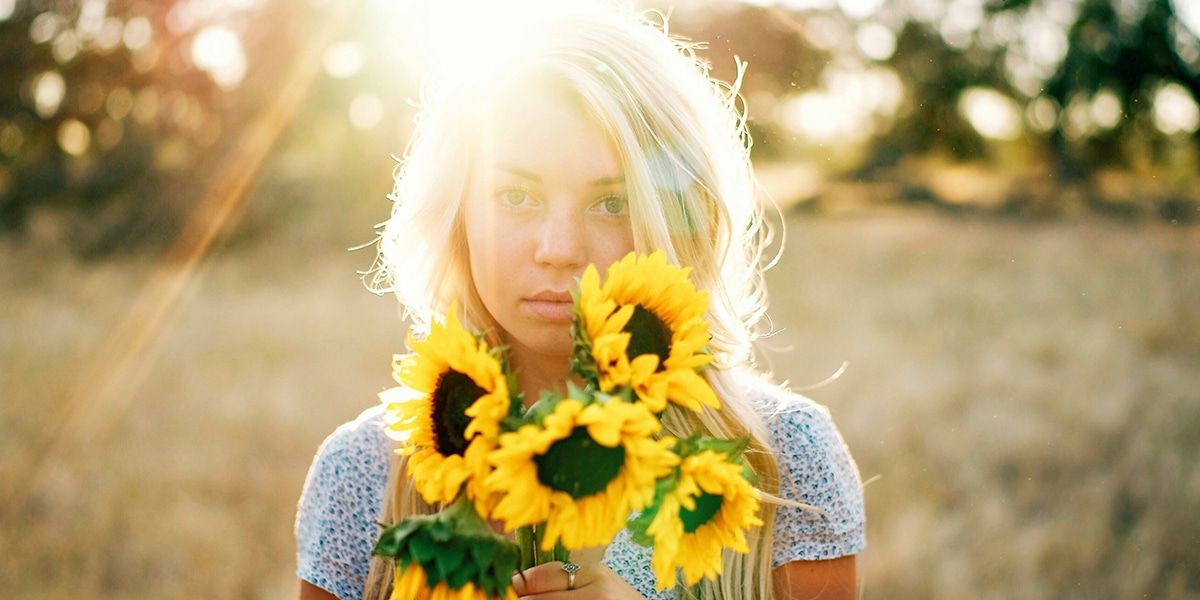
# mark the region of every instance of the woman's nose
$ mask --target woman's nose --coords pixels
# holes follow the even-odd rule
[[[584,216],[574,211],[558,207],[548,210],[538,233],[539,237],[534,257],[537,262],[558,268],[580,267],[587,264],[587,237]]]

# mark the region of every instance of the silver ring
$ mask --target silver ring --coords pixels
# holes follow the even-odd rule
[[[567,590],[575,590],[575,584],[576,572],[580,569],[580,565],[567,561],[563,563],[561,568],[566,572],[568,577]]]

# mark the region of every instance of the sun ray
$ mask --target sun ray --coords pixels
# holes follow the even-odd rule
[[[341,33],[358,2],[343,2],[330,9],[329,17],[304,46],[288,56],[288,69],[268,106],[253,120],[215,171],[214,182],[189,214],[177,238],[113,330],[92,354],[97,359],[84,368],[63,407],[35,442],[27,460],[10,471],[2,486],[21,491],[13,495],[6,506],[0,506],[2,521],[18,515],[44,485],[47,474],[56,472],[53,466],[66,463],[84,449],[94,449],[106,441],[123,415],[130,410],[140,387],[148,375],[170,329],[202,281],[206,258],[216,242],[235,225],[245,204],[245,192],[269,152],[305,98],[321,70],[323,50]]]

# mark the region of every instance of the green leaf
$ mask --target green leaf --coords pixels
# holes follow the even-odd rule
[[[469,568],[463,568],[442,574],[444,580],[450,588],[455,589],[461,588],[469,581],[476,579],[477,571],[473,567]]]
[[[443,543],[449,540],[453,537],[455,532],[453,527],[448,523],[440,519],[432,522],[426,529],[427,534],[433,541]]]
[[[464,568],[460,569],[468,552],[467,545],[470,543],[465,544],[461,543],[457,543],[441,546],[435,556],[435,564],[438,572],[444,580],[450,580],[452,574],[460,571],[465,572],[472,572],[476,570],[473,564],[470,569]]]
[[[418,563],[424,565],[434,559],[438,552],[438,545],[431,539],[425,535],[418,535],[410,536],[408,545],[409,555]]]
[[[656,502],[655,506],[649,507],[627,523],[627,527],[630,532],[632,540],[636,543],[645,547],[652,547],[654,543],[653,537],[649,535],[646,531],[657,514],[659,506]]]
[[[469,551],[475,563],[482,570],[496,559],[499,549],[499,544],[490,541],[486,543],[477,543],[469,545]]]
[[[500,421],[500,432],[516,432],[521,426],[525,424],[524,417],[524,412],[520,415],[513,415],[511,414]]]
[[[524,415],[523,424],[533,424],[540,427],[544,419],[548,416],[553,413],[562,397],[555,392],[547,391],[543,391],[538,401],[531,405]]]
[[[396,557],[399,553],[405,541],[421,524],[423,520],[417,519],[405,519],[399,523],[388,528],[382,532],[373,552],[373,554]]]

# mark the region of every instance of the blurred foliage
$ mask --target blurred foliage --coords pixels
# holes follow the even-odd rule
[[[673,32],[707,43],[701,54],[724,81],[736,77],[736,59],[750,63],[743,85],[758,161],[819,164],[827,178],[887,184],[897,199],[948,202],[918,162],[983,165],[1016,178],[999,205],[1016,211],[1060,212],[1072,201],[1134,215],[1154,210],[1172,220],[1196,219],[1200,116],[1200,15],[1178,11],[1180,0],[882,0],[878,2],[709,2],[640,2],[669,14]],[[303,206],[307,178],[327,194],[342,182],[376,176],[382,162],[359,159],[401,154],[411,121],[423,51],[422,1],[361,0],[339,41],[324,50],[324,65],[294,65],[310,44],[325,43],[312,33],[336,3],[275,0],[15,0],[0,23],[0,235],[49,240],[90,256],[170,241],[201,197],[216,187],[258,120],[271,113],[286,73],[299,67],[325,69],[260,173],[259,185],[283,185],[290,199]],[[286,214],[288,199],[275,198],[267,211]],[[969,189],[956,202],[972,203]]]
[[[1045,93],[1061,106],[1070,106],[1104,92],[1114,94],[1125,114],[1111,129],[1095,135],[1083,136],[1074,144],[1069,144],[1063,128],[1056,128],[1052,137],[1059,155],[1068,161],[1063,174],[1077,178],[1088,165],[1126,164],[1131,158],[1125,142],[1133,137],[1149,137],[1154,141],[1152,158],[1161,159],[1165,149],[1162,137],[1154,134],[1155,91],[1163,84],[1176,82],[1186,88],[1194,98],[1200,98],[1200,61],[1196,56],[1196,39],[1187,40],[1188,32],[1178,24],[1169,0],[1151,0],[1138,21],[1124,17],[1109,0],[1084,0],[1079,17],[1069,31],[1069,48],[1060,68],[1046,84]],[[1177,48],[1187,48],[1190,43],[1190,62],[1182,60]]]
[[[0,235],[31,235],[67,245],[82,255],[103,255],[118,249],[161,245],[178,234],[190,210],[215,186],[257,123],[277,105],[275,93],[291,67],[297,45],[308,39],[326,14],[316,8],[299,3],[246,1],[34,0],[15,3],[8,18],[0,21],[0,65],[5,75],[0,88]]]

